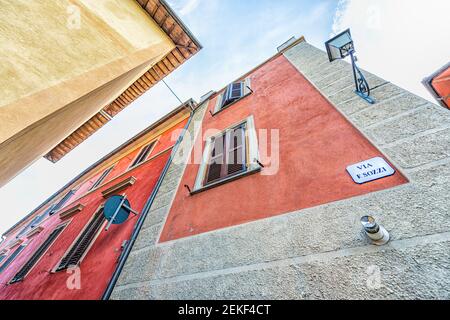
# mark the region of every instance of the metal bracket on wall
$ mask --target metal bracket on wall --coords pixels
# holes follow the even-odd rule
[[[352,64],[355,83],[356,88],[355,93],[370,104],[375,104],[376,101],[371,97],[370,96],[370,90],[371,90],[367,81],[363,74],[356,64],[357,59],[355,55],[353,49],[350,53]]]

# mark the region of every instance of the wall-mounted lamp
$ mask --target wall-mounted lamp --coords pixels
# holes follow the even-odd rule
[[[325,44],[330,62],[333,62],[334,60],[343,59],[349,56],[351,57],[354,79],[356,88],[355,93],[366,101],[371,104],[376,103],[374,99],[370,97],[370,88],[368,83],[364,76],[356,64],[357,58],[355,55],[355,50],[353,41],[351,36],[350,29],[347,30],[339,34],[325,43]]]
[[[372,243],[379,246],[384,245],[389,242],[390,236],[386,229],[382,226],[377,223],[375,219],[371,216],[365,216],[361,218],[361,223],[367,236],[371,239]]]

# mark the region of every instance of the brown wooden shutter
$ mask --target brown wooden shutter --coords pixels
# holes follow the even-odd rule
[[[213,142],[213,147],[210,156],[205,182],[205,184],[212,183],[225,178],[245,171],[247,167],[246,160],[246,135],[245,137],[246,127],[244,124],[236,128],[230,130],[218,137],[214,138]]]
[[[61,226],[53,231],[45,241],[38,249],[28,261],[13,278],[10,283],[13,283],[21,281],[28,273],[38,261],[47,250],[57,237],[63,230],[65,226]]]
[[[213,146],[210,157],[206,178],[206,183],[210,183],[222,178],[224,174],[223,169],[225,163],[224,158],[225,152],[224,148],[225,144],[225,134],[215,138],[212,142]]]
[[[103,210],[100,210],[94,217],[76,241],[72,247],[66,255],[61,261],[57,269],[57,271],[65,270],[71,266],[77,265],[92,242],[100,229],[105,219],[103,214]]]
[[[245,138],[245,126],[243,125],[239,127],[232,130],[231,131],[228,136],[227,156],[227,175],[233,175],[245,171],[246,167],[246,163]]]

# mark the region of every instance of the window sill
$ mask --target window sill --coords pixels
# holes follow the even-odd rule
[[[263,167],[255,167],[257,168],[250,169],[246,171],[236,175],[232,176],[229,177],[219,181],[202,187],[198,189],[191,192],[190,195],[192,196],[198,194],[216,187],[218,187],[225,184],[236,180],[248,176],[255,174],[261,171]]]
[[[241,101],[252,94],[252,92],[250,92],[239,99],[223,107],[219,110],[213,113],[212,115],[213,117],[217,115],[231,107],[235,104]]]
[[[67,219],[77,214],[83,210],[85,205],[79,204],[75,206],[63,211],[60,213],[59,214],[60,219],[62,220]]]
[[[114,185],[107,189],[102,192],[103,199],[104,198],[108,198],[114,194],[127,188],[134,185],[134,183],[138,180],[134,177],[132,176],[128,178],[127,178],[124,180],[120,181]]]
[[[43,227],[39,226],[37,226],[37,227],[29,231],[25,236],[26,238],[30,238],[43,231],[44,229]]]

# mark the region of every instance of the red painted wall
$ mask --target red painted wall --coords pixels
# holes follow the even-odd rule
[[[253,93],[212,118],[207,111],[202,128],[204,132],[209,129],[223,130],[251,115],[254,116],[256,129],[279,129],[280,141],[280,167],[277,174],[268,176],[258,173],[191,196],[183,186],[193,186],[199,169],[199,164],[189,164],[186,169],[162,234],[160,241],[163,242],[248,222],[356,196],[396,186],[408,182],[398,171],[394,176],[362,185],[355,184],[345,170],[347,166],[378,156],[383,155],[325,99],[283,56],[279,56],[256,70],[251,75]],[[209,103],[209,110],[213,111],[217,97]],[[195,143],[203,145],[203,141],[199,140]]]
[[[450,68],[449,68],[444,71],[438,76],[433,79],[432,84],[433,87],[440,97],[446,97],[445,101],[444,102],[450,110],[450,80],[449,82],[450,76]]]
[[[28,275],[23,282],[6,285],[45,240],[55,227],[63,223],[57,213],[42,223],[44,230],[34,237],[32,241],[13,263],[0,274],[0,300],[7,299],[100,299],[112,275],[121,252],[120,248],[124,240],[128,240],[138,218],[131,214],[129,220],[123,224],[117,226],[113,225],[108,232],[102,231],[80,265],[81,277],[81,290],[69,290],[66,283],[72,274],[66,272],[50,273],[55,267],[97,210],[105,201],[101,194],[102,191],[130,176],[137,178],[136,184],[119,193],[126,193],[133,208],[138,211],[142,210],[154,187],[170,155],[169,151],[128,172],[129,173],[117,179],[110,181],[95,191],[77,199],[81,192],[85,192],[96,178],[90,179],[84,183],[67,208],[80,204],[86,206],[81,212],[69,219],[70,223]],[[150,157],[174,145],[175,141],[171,139],[174,130],[182,129],[188,120],[185,120],[171,128],[162,135],[160,142],[154,149]],[[140,150],[136,151],[120,160],[105,182],[125,172]]]

